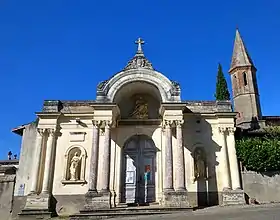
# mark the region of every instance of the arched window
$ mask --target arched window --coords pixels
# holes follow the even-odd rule
[[[68,184],[77,183],[84,184],[85,182],[85,167],[86,153],[85,149],[81,146],[77,145],[72,145],[74,146],[69,147],[66,152],[65,155],[65,159],[64,163],[65,165],[63,178],[62,183],[64,184]]]
[[[247,86],[248,82],[247,81],[247,76],[246,72],[243,72],[243,76],[244,86]]]

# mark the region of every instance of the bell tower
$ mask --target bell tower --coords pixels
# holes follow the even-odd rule
[[[238,30],[237,28],[235,39],[233,52],[231,64],[229,72],[231,79],[233,93],[233,97],[234,109],[237,114],[236,122],[236,126],[245,129],[255,129],[259,127],[259,122],[262,116],[260,104],[259,94],[256,76],[256,72],[257,70],[247,50]]]

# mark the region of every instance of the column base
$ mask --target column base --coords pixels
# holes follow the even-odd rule
[[[51,217],[57,216],[55,209],[53,204],[55,203],[54,200],[53,196],[49,194],[41,194],[39,195],[35,194],[31,194],[27,196],[26,203],[24,209],[21,210],[21,213],[19,213],[19,218],[22,219],[38,219],[36,218],[44,219],[48,219]]]
[[[161,205],[165,207],[171,207],[186,208],[190,207],[188,199],[187,193],[186,189],[185,191],[176,191],[172,190],[174,191],[167,191],[163,192],[162,200]]]
[[[231,190],[233,189],[224,189],[222,193],[222,204],[223,206],[230,205],[241,205],[246,204],[244,191],[241,189]]]
[[[84,209],[79,211],[82,213],[85,212],[90,212],[98,209],[110,209],[111,207],[111,193],[109,192],[104,192],[88,191],[85,196],[85,202]]]

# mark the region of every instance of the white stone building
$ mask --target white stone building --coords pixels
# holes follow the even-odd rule
[[[146,204],[167,207],[185,207],[201,205],[244,203],[244,194],[241,189],[238,163],[235,150],[235,139],[234,134],[235,128],[234,119],[236,114],[232,110],[231,102],[225,101],[181,101],[180,84],[173,81],[154,69],[151,63],[146,58],[142,50],[143,41],[139,38],[137,52],[124,69],[109,79],[98,84],[96,101],[61,101],[57,100],[45,101],[42,111],[36,113],[38,120],[34,123],[19,127],[13,131],[23,136],[20,159],[16,180],[15,202],[23,214],[36,210],[48,213],[55,210],[59,214],[69,214],[78,212],[84,209],[109,208],[133,204]]]

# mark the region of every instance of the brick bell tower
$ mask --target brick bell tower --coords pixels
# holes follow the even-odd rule
[[[236,117],[236,126],[245,129],[257,129],[261,126],[260,121],[262,117],[257,81],[256,76],[256,72],[257,70],[247,50],[238,30],[237,28],[235,39],[233,52],[231,64],[229,72],[231,79],[233,94],[234,111],[238,113]]]

